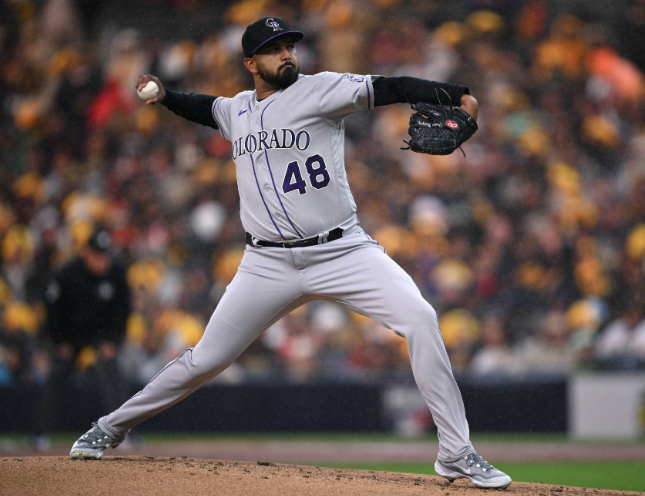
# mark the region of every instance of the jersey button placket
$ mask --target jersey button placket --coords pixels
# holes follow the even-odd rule
[[[257,177],[256,179],[262,180],[267,173],[266,167],[263,167],[263,151],[258,150],[250,153],[250,157],[254,164]],[[257,114],[253,117],[254,113],[249,106],[249,111],[247,115],[251,118],[248,121],[248,134],[256,134],[259,129],[259,122]],[[267,209],[275,207],[270,203],[273,203],[270,195],[266,195],[262,198]],[[280,231],[279,225],[281,216],[279,213],[273,213],[273,222],[276,228]],[[271,191],[270,187],[266,182],[262,188],[267,192]],[[256,112],[260,108],[255,105]]]
[[[253,155],[256,155],[255,161],[257,165],[263,165],[264,159],[263,161],[263,156],[264,152],[259,150]],[[267,192],[273,191],[271,187],[268,183],[263,185],[263,189]],[[260,123],[258,115],[256,113],[253,122],[255,125],[259,125]],[[279,212],[275,212],[273,216],[280,219],[283,215]],[[250,126],[254,129],[252,130],[257,132],[260,127],[256,128],[256,126]],[[266,168],[261,168],[263,174],[266,173]],[[259,106],[255,106],[255,111],[259,111]]]

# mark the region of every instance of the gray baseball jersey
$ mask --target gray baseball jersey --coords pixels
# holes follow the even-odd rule
[[[243,92],[232,98],[216,98],[211,111],[224,137],[232,141],[241,201],[241,216],[245,230],[255,237],[267,241],[297,240],[316,236],[326,242],[325,233],[337,227],[343,228],[342,238],[311,246],[289,248],[248,246],[237,273],[214,312],[199,343],[163,369],[145,388],[115,411],[99,420],[99,428],[117,438],[134,426],[180,401],[221,372],[269,326],[294,309],[317,298],[334,301],[353,311],[369,316],[407,339],[413,375],[439,429],[439,460],[448,461],[459,460],[473,451],[461,396],[453,376],[434,309],[423,297],[411,278],[357,225],[356,206],[348,187],[343,158],[343,118],[358,110],[374,108],[374,94],[370,76],[323,73],[310,77],[302,76],[291,86],[259,102],[254,91]]]
[[[224,138],[232,142],[241,206],[241,219],[245,230],[257,238],[269,241],[295,240],[312,237],[338,227],[348,229],[357,224],[356,206],[348,184],[344,164],[344,118],[357,111],[374,107],[374,95],[370,77],[356,75],[325,72],[311,76],[300,76],[294,84],[261,101],[257,100],[255,91],[245,91],[232,98],[217,98],[212,105],[213,115]]]

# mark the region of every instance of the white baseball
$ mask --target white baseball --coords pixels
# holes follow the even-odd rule
[[[137,90],[138,97],[146,101],[154,98],[158,95],[159,91],[157,84],[153,81],[149,81],[144,87],[143,89]]]

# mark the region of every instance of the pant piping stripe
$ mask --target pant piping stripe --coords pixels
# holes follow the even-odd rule
[[[144,387],[144,388],[131,397],[131,399],[136,397],[150,384],[164,371],[170,366],[183,357],[184,355],[187,351],[191,351],[192,353],[193,348],[188,348],[183,352],[181,356],[175,359],[170,362],[159,371]]]

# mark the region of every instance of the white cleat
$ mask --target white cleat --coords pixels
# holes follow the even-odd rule
[[[129,431],[117,438],[111,437],[100,429],[97,422],[93,422],[91,430],[89,430],[75,442],[70,452],[71,459],[90,460],[99,460],[103,455],[104,450],[108,448],[115,448],[124,441]]]
[[[477,453],[473,452],[465,457],[454,462],[444,462],[437,460],[434,467],[437,474],[447,479],[451,482],[460,478],[467,478],[476,486],[482,488],[506,488],[511,484],[512,480],[509,476],[494,467],[484,460]]]

